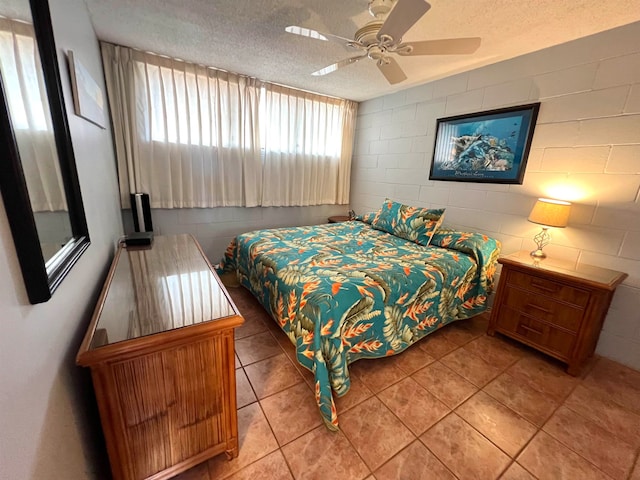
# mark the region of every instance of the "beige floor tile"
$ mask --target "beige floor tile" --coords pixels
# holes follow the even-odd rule
[[[417,343],[418,347],[426,352],[435,359],[438,359],[460,347],[459,346],[447,339],[441,329],[428,335]]]
[[[253,302],[256,301],[251,293],[245,288],[241,286],[235,286],[231,288],[226,281],[225,273],[221,278],[226,287],[228,292],[232,299],[234,303],[241,311],[243,306],[249,312],[253,311],[254,306]],[[237,280],[235,278],[231,280],[234,282]]]
[[[424,446],[420,441],[416,440],[377,470],[375,472],[375,478],[378,480],[410,480],[414,479],[429,480],[456,480],[455,476]]]
[[[506,469],[510,462],[510,458],[456,414],[452,413],[442,420],[420,437],[421,441],[437,456],[439,460],[459,478],[472,479],[495,479]]]
[[[310,388],[315,389],[315,378],[313,373],[305,367],[299,363],[295,348],[283,331],[279,334],[275,335],[276,339],[280,344],[288,358],[304,379],[304,380]]]
[[[486,334],[490,317],[483,314],[468,319],[458,320],[453,322],[448,325],[450,328],[447,334],[456,343],[460,346],[467,344],[474,339]]]
[[[477,387],[466,380],[438,361],[413,374],[412,378],[451,409],[455,408],[463,402],[477,391]]]
[[[262,321],[265,325],[273,321],[266,310],[262,306],[256,298],[244,287],[228,289],[233,301],[245,320],[249,319]]]
[[[502,369],[492,365],[482,358],[462,348],[452,352],[440,359],[441,364],[442,363],[461,376],[478,387],[482,387],[502,372]]]
[[[626,479],[632,468],[636,453],[635,448],[614,436],[607,431],[562,405],[543,427],[544,431],[583,457],[601,470],[615,479]]]
[[[258,403],[254,403],[238,410],[239,456],[229,461],[224,454],[216,456],[208,462],[211,479],[223,479],[257,460],[278,449],[278,444]]]
[[[420,435],[442,418],[450,412],[449,408],[411,378],[407,378],[391,386],[378,394],[378,398],[416,435]]]
[[[525,383],[512,377],[507,373],[503,373],[482,389],[484,391],[526,419],[539,427],[543,425],[559,405],[559,402],[550,398],[539,392]]]
[[[292,356],[295,358],[296,349],[294,344],[286,333],[278,327],[278,331],[272,333],[274,337],[288,356]]]
[[[590,420],[607,431],[637,448],[640,447],[640,416],[620,406],[612,400],[610,396],[587,388],[580,384],[572,393],[565,402],[564,405],[584,417]]]
[[[499,337],[491,337],[486,335],[482,335],[462,347],[465,350],[481,358],[491,365],[503,370],[510,366],[525,355],[525,352]]]
[[[174,480],[210,480],[208,466],[207,462],[204,462],[174,477]]]
[[[313,393],[306,384],[300,383],[261,400],[260,403],[278,442],[282,446],[323,423]]]
[[[610,480],[610,478],[586,460],[566,447],[543,431],[539,431],[532,441],[525,448],[517,460],[525,469],[541,480]]]
[[[481,390],[456,409],[456,413],[510,456],[515,457],[518,453],[534,435],[539,429]]]
[[[290,470],[280,450],[277,450],[237,472],[229,477],[228,480],[293,480]]]
[[[640,458],[639,456],[636,462],[635,467],[631,474],[629,478],[629,480],[640,480]]]
[[[359,378],[355,376],[350,376],[350,387],[346,394],[341,397],[337,397],[334,392],[334,401],[338,414],[345,412],[356,405],[371,397],[373,393]]]
[[[447,340],[459,346],[465,345],[467,343],[478,337],[481,333],[478,332],[472,329],[467,328],[461,325],[469,320],[459,320],[446,325],[441,328],[442,335],[444,335]]]
[[[469,319],[465,321],[463,320],[462,324],[466,328],[470,330],[475,330],[478,335],[484,335],[489,327],[489,320],[491,317],[491,312],[485,310],[484,312]]]
[[[303,382],[303,378],[298,371],[287,358],[285,354],[281,354],[249,365],[244,368],[248,378],[258,398],[261,399],[285,389],[298,383]]]
[[[367,400],[343,414],[339,419],[341,429],[370,469],[374,471],[416,438],[378,398],[373,397]]]
[[[265,324],[257,315],[250,315],[248,316],[244,316],[244,323],[239,327],[234,330],[234,335],[236,339],[244,338],[253,335],[264,332],[268,329]]]
[[[434,362],[435,358],[422,349],[416,344],[408,348],[401,353],[389,358],[391,363],[408,375],[409,375],[422,368]]]
[[[331,432],[323,425],[282,447],[282,451],[296,479],[319,480],[337,479],[344,480],[361,480],[369,475],[370,471],[363,461],[342,432]]]
[[[389,358],[379,358],[377,359],[362,359],[350,365],[350,375],[356,375],[372,392],[376,393],[399,381],[407,376],[407,374],[394,365],[393,361]]]
[[[282,349],[269,331],[239,339],[235,340],[235,351],[243,366],[245,366],[270,357],[283,353]]]
[[[575,387],[579,381],[579,379],[568,374],[564,370],[564,366],[547,357],[540,355],[532,355],[523,357],[506,371],[513,378],[560,402],[564,400]]]
[[[236,371],[236,388],[237,408],[241,408],[253,402],[257,401],[257,399],[246,375],[242,368],[238,368]]]
[[[291,361],[294,365],[297,370],[302,377],[309,388],[315,391],[315,377],[313,373],[305,367],[297,362],[297,360],[291,359]]]
[[[633,370],[625,366],[611,360],[602,357],[595,365],[584,381],[584,385],[589,388],[610,396],[611,400],[628,409],[637,414],[640,414],[640,371]]]
[[[535,477],[528,472],[521,466],[517,463],[514,462],[506,471],[500,478],[500,480],[536,480]]]

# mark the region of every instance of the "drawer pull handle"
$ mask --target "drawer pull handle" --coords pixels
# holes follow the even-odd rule
[[[539,335],[543,335],[543,332],[536,329],[530,327],[526,325],[519,325],[521,328],[527,331],[529,331]]]
[[[526,306],[530,308],[536,309],[545,313],[549,314],[553,314],[554,313],[550,310],[540,306],[530,303],[526,305]]]
[[[551,293],[555,293],[557,291],[557,287],[550,287],[543,284],[532,281],[531,284],[532,286],[544,291]]]

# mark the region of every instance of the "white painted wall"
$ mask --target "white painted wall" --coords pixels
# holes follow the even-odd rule
[[[109,472],[104,462],[104,448],[96,418],[95,403],[87,370],[75,366],[75,355],[88,324],[98,294],[114,251],[115,242],[122,232],[114,157],[110,129],[103,130],[74,115],[65,51],[72,49],[104,91],[103,76],[97,41],[84,2],[80,0],[50,0],[64,94],[89,230],[92,243],[48,302],[33,306],[29,304],[4,208],[0,206],[0,480],[106,478]]]
[[[378,209],[385,197],[420,206],[446,207],[446,223],[459,228],[484,232],[501,240],[506,254],[522,249],[533,250],[532,238],[540,228],[526,220],[536,197],[566,198],[574,202],[569,227],[552,231],[552,244],[545,249],[550,257],[591,264],[627,272],[629,276],[616,293],[597,347],[598,353],[640,369],[640,194],[640,22],[600,34],[361,103],[359,110],[351,189],[351,205],[359,213]],[[534,102],[542,103],[523,185],[483,184],[429,181],[436,118]]]
[[[215,264],[219,262],[231,240],[239,234],[259,229],[320,224],[327,223],[327,217],[335,215],[347,215],[348,205],[321,205],[306,207],[255,207],[251,208],[233,207],[224,207],[205,209],[152,209],[152,221],[155,234],[171,234],[188,233],[193,235],[198,241],[211,262]],[[122,212],[126,233],[133,231],[133,223],[131,211],[127,209]]]

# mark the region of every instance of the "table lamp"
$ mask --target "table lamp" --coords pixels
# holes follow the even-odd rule
[[[528,221],[542,225],[542,230],[533,238],[537,248],[529,254],[535,259],[545,259],[547,255],[543,252],[543,248],[549,243],[551,237],[548,232],[549,227],[557,227],[562,228],[566,226],[568,221],[571,205],[571,203],[565,201],[543,198],[539,198],[536,202],[528,218]]]

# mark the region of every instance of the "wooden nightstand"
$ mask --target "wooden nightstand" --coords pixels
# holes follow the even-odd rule
[[[577,267],[573,264],[546,259],[537,263],[530,257],[529,252],[523,251],[498,259],[502,265],[502,271],[492,310],[488,332],[491,336],[497,331],[554,357],[568,364],[567,373],[577,376],[585,362],[593,353],[608,309],[616,287],[627,277],[627,273],[582,264]]]
[[[343,216],[337,215],[339,216],[334,216],[328,217],[328,222],[331,223],[337,223],[342,222],[349,221],[349,216]]]

